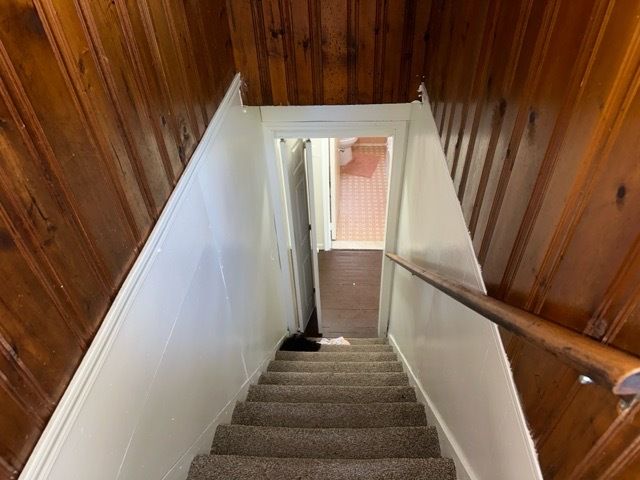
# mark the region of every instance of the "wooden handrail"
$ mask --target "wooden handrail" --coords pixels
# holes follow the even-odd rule
[[[388,258],[414,275],[500,326],[554,355],[594,381],[609,388],[617,395],[640,395],[640,358],[598,341],[523,310],[452,281],[432,271],[418,266],[395,254],[387,253]]]

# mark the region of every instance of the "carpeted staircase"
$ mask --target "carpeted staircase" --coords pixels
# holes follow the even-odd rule
[[[210,455],[202,455],[193,460],[188,480],[239,479],[312,479],[345,480],[349,479],[386,480],[455,480],[454,461],[441,457],[436,429],[427,425],[424,407],[416,402],[416,396],[391,346],[387,345],[385,339],[349,339],[351,346],[323,346],[319,352],[279,351],[257,384],[250,387],[247,400],[236,405],[230,425],[217,426]]]

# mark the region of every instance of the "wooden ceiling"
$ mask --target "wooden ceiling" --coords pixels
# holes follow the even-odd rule
[[[262,105],[346,104],[404,102],[408,99],[417,99],[417,92],[424,70],[427,25],[429,18],[430,2],[411,0],[229,0],[230,23],[236,66],[243,75],[247,85],[246,99],[249,104]]]
[[[5,0],[0,11],[0,279],[0,480],[16,478],[102,320],[107,309],[196,146],[235,72],[224,3],[216,0],[154,1],[119,0],[114,2],[90,1]]]

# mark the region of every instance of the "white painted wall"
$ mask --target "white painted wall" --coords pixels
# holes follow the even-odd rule
[[[443,454],[456,460],[459,477],[491,480],[542,479],[532,441],[526,427],[507,359],[496,327],[487,320],[396,265],[394,269],[389,333],[391,341],[398,349],[428,409],[431,421],[439,426]],[[448,277],[484,292],[485,288],[459,204],[446,165],[435,123],[428,105],[414,103],[412,107],[396,250],[398,254],[422,266],[427,266]]]
[[[273,214],[269,195],[260,117],[257,107],[242,109],[238,92],[239,80],[237,76],[161,217],[20,478],[25,479],[185,479],[192,457],[209,449],[216,424],[227,419],[237,398],[242,398],[249,383],[255,379],[285,333],[283,293],[278,290],[281,276]]]

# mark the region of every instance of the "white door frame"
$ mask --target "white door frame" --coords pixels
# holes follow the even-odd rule
[[[332,246],[337,237],[337,221],[338,213],[337,209],[339,201],[339,186],[340,176],[337,164],[335,138],[331,138],[329,141],[329,152],[328,156],[329,170],[329,187],[328,198],[330,207],[329,216],[329,223],[330,233],[329,237],[331,241],[330,244]]]
[[[393,146],[393,162],[391,168],[388,194],[386,227],[384,252],[395,252],[396,247],[398,222],[402,191],[408,123],[411,110],[410,104],[388,104],[383,105],[312,106],[302,107],[260,107],[263,124],[265,155],[267,166],[269,189],[273,201],[275,227],[279,239],[287,238],[285,199],[281,179],[282,168],[279,164],[279,157],[276,153],[275,140],[282,138],[324,138],[358,136],[377,136],[394,137]],[[388,330],[393,272],[391,261],[383,257],[378,326],[378,336],[386,336]],[[291,331],[295,331],[295,320],[294,316],[296,305],[292,288],[290,266],[287,262],[281,262],[282,270],[281,280],[283,291],[288,297],[288,321]],[[278,246],[281,258],[288,258],[288,246],[280,241]]]
[[[314,297],[315,301],[318,331],[322,333],[322,310],[320,294],[319,277],[318,252],[317,231],[318,220],[316,217],[314,182],[312,160],[312,147],[310,139],[304,139],[304,157],[307,186],[307,201],[309,213],[309,219],[311,227],[311,235],[310,235],[312,254],[313,284],[314,282]]]

